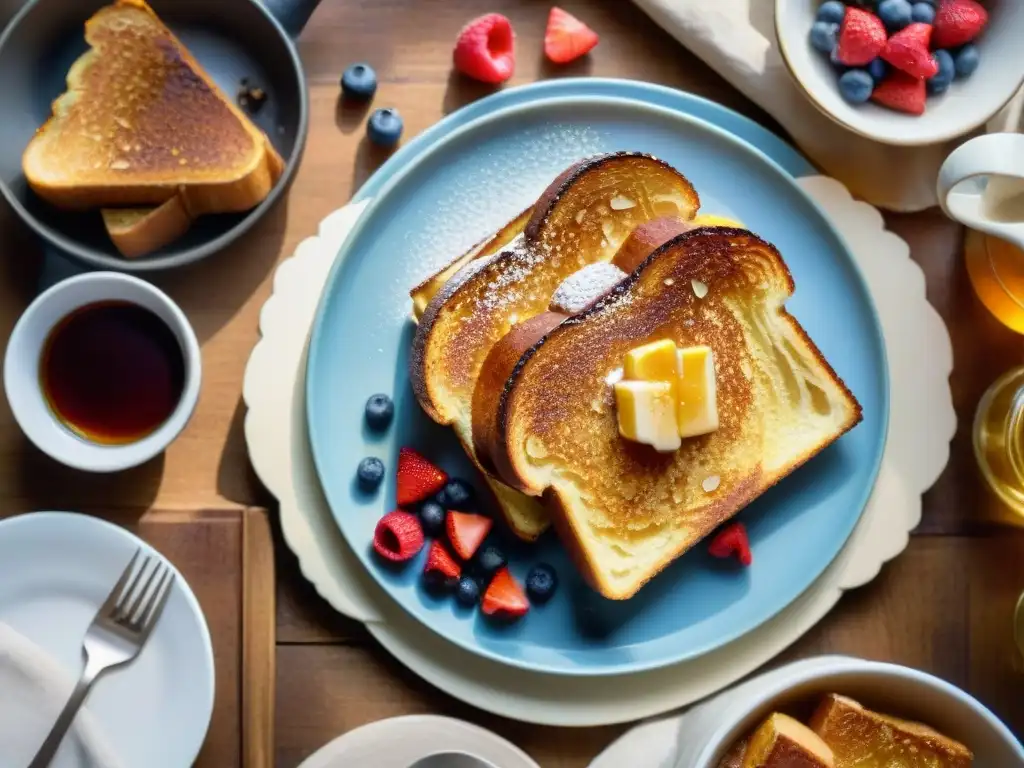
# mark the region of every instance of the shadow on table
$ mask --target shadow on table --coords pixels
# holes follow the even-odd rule
[[[346,98],[342,95],[338,96],[335,113],[335,124],[342,133],[347,135],[363,128],[369,114],[372,100],[359,100]]]
[[[364,136],[358,145],[353,166],[353,184],[352,189],[358,191],[366,181],[391,155],[396,149],[382,147],[371,142],[368,137]]]
[[[496,92],[501,89],[497,86],[479,82],[452,70],[448,79],[442,105],[443,113],[447,115],[472,102]]]
[[[244,429],[245,417],[247,410],[243,397],[238,398],[220,457],[217,475],[217,489],[220,495],[227,499],[241,504],[262,506],[268,508],[275,504],[273,497],[263,485],[256,473],[249,458]]]

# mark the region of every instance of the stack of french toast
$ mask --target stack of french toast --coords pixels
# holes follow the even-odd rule
[[[699,194],[678,170],[650,155],[624,152],[583,159],[557,177],[532,207],[411,291],[417,325],[410,360],[410,378],[421,406],[438,424],[451,425],[483,477],[512,532],[529,542],[553,525],[589,584],[609,599],[629,599],[649,579],[781,479],[857,424],[862,417],[859,404],[784,305],[795,285],[778,250],[754,234],[738,227],[698,226]]]
[[[284,162],[264,133],[218,87],[190,53],[143,0],[118,0],[98,10],[85,24],[85,38],[90,47],[68,70],[67,89],[53,104],[51,117],[37,132],[23,154],[22,167],[29,187],[51,205],[68,210],[98,210],[114,244],[125,257],[141,257],[168,245],[186,233],[197,215],[244,212],[262,203],[284,171]]]

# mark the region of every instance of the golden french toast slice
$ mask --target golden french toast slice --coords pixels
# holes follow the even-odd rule
[[[854,700],[837,694],[829,694],[819,705],[810,722],[810,727],[830,747],[835,757],[835,768],[970,768],[973,761],[972,752],[964,745],[923,724],[907,721],[870,711]]]
[[[464,265],[434,294],[420,318],[410,357],[410,378],[421,407],[438,423],[452,425],[470,457],[476,461],[472,446],[472,401],[479,370],[491,347],[515,325],[545,311],[556,289],[566,278],[590,263],[609,261],[636,226],[666,214],[689,220],[696,212],[700,202],[691,184],[672,167],[645,154],[617,153],[583,160],[567,169],[547,189],[532,208],[521,233],[506,244],[497,244],[521,225],[522,215],[481,247],[493,253],[474,259],[472,251],[457,261]],[[489,483],[513,531],[523,539],[533,540],[548,526],[548,517],[540,505],[490,479]]]
[[[183,198],[182,207],[190,215],[248,210],[266,199],[284,164],[254,123],[221,92],[188,51],[143,0],[118,0],[98,10],[85,24],[85,38],[91,48],[74,63],[67,75],[68,90],[53,103],[53,115],[37,132],[22,156],[23,169],[31,189],[53,205],[71,209],[158,206],[177,194]]]
[[[757,729],[744,749],[741,768],[836,768],[832,751],[824,741],[806,725],[783,713],[772,713]]]
[[[545,497],[558,532],[585,577],[603,596],[623,600],[635,594],[646,581],[768,488],[861,421],[861,407],[784,306],[794,287],[790,274],[776,249],[746,230],[704,227],[679,235],[655,251],[632,274],[592,309],[555,325],[519,358],[498,399],[493,430],[479,439],[500,479],[527,494]],[[642,345],[666,338],[683,347],[706,345],[713,350],[719,427],[708,434],[684,439],[679,449],[663,453],[619,435],[613,384],[628,352]]]

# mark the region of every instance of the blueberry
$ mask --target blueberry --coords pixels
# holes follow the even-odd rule
[[[477,555],[475,559],[475,567],[484,578],[489,581],[492,576],[499,570],[507,564],[504,554],[495,546],[485,546]]]
[[[533,567],[526,578],[526,588],[532,603],[542,604],[547,602],[553,596],[558,584],[557,574],[550,565],[542,563]]]
[[[346,69],[342,76],[341,83],[342,90],[345,97],[360,100],[368,100],[373,97],[377,88],[377,79],[375,71],[367,63],[356,63]]]
[[[839,76],[839,88],[841,96],[850,103],[858,104],[868,101],[874,88],[874,81],[868,71],[863,69],[852,69]]]
[[[889,68],[887,62],[880,58],[876,58],[867,65],[867,71],[874,81],[876,85],[884,79],[888,73]]]
[[[844,3],[837,0],[828,0],[819,7],[816,18],[817,21],[835,24],[841,24],[844,19],[846,8]]]
[[[382,393],[378,393],[371,396],[367,401],[365,407],[365,418],[368,426],[372,429],[378,431],[384,431],[390,424],[394,415],[394,403],[388,395]]]
[[[896,31],[902,29],[911,23],[912,15],[912,7],[909,0],[883,0],[879,3],[877,13],[884,25],[891,31]]]
[[[420,520],[425,534],[434,537],[438,537],[444,534],[447,514],[445,508],[435,501],[427,501],[421,507],[419,511]]]
[[[933,24],[936,14],[936,10],[931,4],[924,2],[916,2],[912,6],[911,17],[912,22],[917,23]]]
[[[377,489],[383,479],[385,471],[384,464],[379,458],[373,457],[367,457],[360,461],[357,470],[357,476],[360,487],[365,491],[372,491]]]
[[[367,128],[369,139],[375,144],[386,147],[394,146],[399,141],[403,127],[403,122],[397,110],[389,108],[375,110],[371,115],[368,121]]]
[[[811,44],[815,49],[824,53],[829,53],[836,47],[839,25],[835,23],[819,21],[812,25],[810,33],[810,40]]]
[[[929,93],[936,95],[944,93],[950,86],[954,78],[956,71],[953,57],[949,51],[940,49],[934,52],[933,56],[938,65],[938,72],[927,81],[927,88]]]
[[[471,508],[474,500],[474,490],[469,484],[459,478],[451,478],[437,495],[437,502],[446,509],[467,510]]]
[[[962,78],[966,78],[973,74],[979,65],[980,57],[980,53],[978,47],[973,44],[965,44],[957,53],[955,57],[955,72],[957,77]]]
[[[479,600],[480,594],[480,588],[476,580],[468,576],[463,576],[459,581],[456,590],[456,599],[462,606],[471,607],[476,605]]]
[[[841,73],[847,69],[847,65],[843,64],[838,57],[838,46],[831,51],[829,57],[830,61],[837,71]]]

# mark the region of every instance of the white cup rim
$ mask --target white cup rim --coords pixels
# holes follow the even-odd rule
[[[202,375],[201,352],[193,328],[179,306],[163,292],[148,282],[124,273],[101,271],[81,274],[59,282],[37,296],[17,321],[9,339],[4,361],[4,388],[14,417],[22,431],[35,446],[55,460],[72,468],[92,472],[115,472],[143,464],[163,452],[185,428],[197,404]],[[46,404],[39,378],[39,366],[43,343],[57,324],[75,310],[100,301],[127,301],[149,310],[158,316],[174,334],[180,345],[185,369],[185,380],[179,401],[169,417],[154,431],[131,443],[111,445],[90,442],[74,434],[61,423]]]

